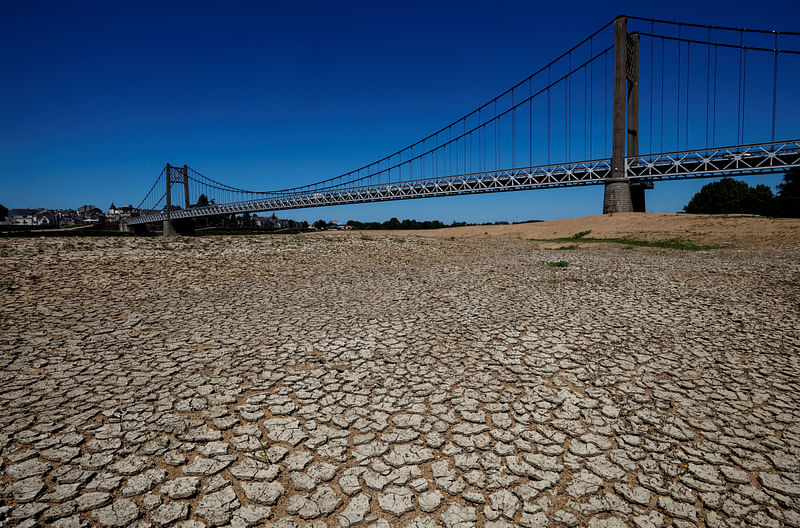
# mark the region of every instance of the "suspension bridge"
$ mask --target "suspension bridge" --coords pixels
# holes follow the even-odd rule
[[[172,221],[179,219],[394,200],[590,185],[605,185],[603,213],[645,211],[645,193],[656,181],[781,173],[800,164],[800,33],[714,26],[620,15],[523,80],[452,123],[401,150],[352,171],[306,185],[273,190],[247,190],[210,178],[187,166],[166,165],[138,207],[140,215],[126,219],[128,227],[163,221],[165,234],[172,232]]]

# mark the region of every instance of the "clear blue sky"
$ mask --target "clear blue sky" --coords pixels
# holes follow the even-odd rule
[[[699,23],[797,31],[800,3],[783,0],[696,2],[483,2],[423,3],[195,2],[0,1],[0,202],[8,207],[76,208],[83,204],[138,204],[165,163],[186,164],[211,177],[242,188],[269,189],[309,183],[354,169],[404,147],[466,113],[533,72],[620,13]],[[471,221],[549,219],[598,214],[602,204],[602,186],[383,203],[285,212],[281,216],[299,219],[384,220],[390,217]],[[707,180],[657,184],[648,194],[648,211],[678,211]],[[781,177],[756,177],[747,181],[776,185]]]

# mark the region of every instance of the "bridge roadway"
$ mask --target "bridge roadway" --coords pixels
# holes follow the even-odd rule
[[[202,217],[226,214],[236,214],[407,199],[548,188],[603,184],[611,172],[611,159],[603,159],[469,174],[349,187],[330,187],[289,194],[274,193],[259,199],[171,211],[171,219]],[[765,174],[782,172],[793,167],[800,167],[800,140],[785,141],[630,157],[626,157],[626,175],[632,182]],[[128,225],[142,224],[167,220],[164,211],[126,219]]]

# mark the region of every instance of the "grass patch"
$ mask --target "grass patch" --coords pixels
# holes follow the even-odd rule
[[[622,244],[628,246],[651,247],[671,249],[695,251],[714,249],[715,246],[700,245],[686,240],[677,239],[656,240],[652,241],[627,238],[619,238],[617,239],[596,239],[592,241],[605,241]]]
[[[679,239],[678,238],[662,240],[644,240],[629,238],[585,238],[581,237],[581,242],[600,243],[612,243],[626,245],[625,249],[631,249],[627,246],[649,247],[693,251],[698,251],[715,249],[719,246],[712,246],[696,244],[690,241]],[[576,239],[572,237],[568,238],[542,239],[534,239],[541,242],[570,242]],[[568,246],[560,249],[570,249]]]
[[[592,232],[591,230],[585,230],[587,231],[582,231],[574,234],[569,238],[573,239],[580,239],[584,237]]]
[[[575,250],[580,249],[580,246],[575,244],[570,245],[562,246],[561,246],[555,249],[560,250]]]
[[[560,260],[562,261],[548,261],[547,260],[546,265],[550,267],[555,267],[564,268],[569,266],[569,263],[566,261]]]

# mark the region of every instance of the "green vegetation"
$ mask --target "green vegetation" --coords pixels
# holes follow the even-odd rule
[[[587,231],[582,231],[574,234],[570,237],[573,239],[580,239],[584,237],[592,232],[591,230],[585,230]]]
[[[778,186],[778,194],[774,196],[772,190],[768,186],[761,184],[751,187],[747,183],[729,178],[707,184],[696,193],[684,208],[685,213],[700,214],[751,214],[765,216],[790,217],[800,217],[800,169],[795,168],[790,170],[785,174],[783,183]]]
[[[261,441],[257,436],[251,435],[251,438],[257,442],[261,451],[261,459],[259,459],[259,455],[254,452],[253,448],[249,448],[250,454],[256,461],[260,461],[264,463],[269,464],[270,462],[267,449],[265,445]]]
[[[800,217],[800,168],[793,168],[785,174],[783,183],[778,186],[778,195],[775,200],[776,215],[783,217],[791,217],[793,218]]]
[[[347,224],[354,229],[363,230],[375,230],[426,229],[438,229],[446,227],[460,227],[468,224],[465,222],[453,222],[449,225],[437,220],[431,221],[418,221],[411,219],[405,219],[401,221],[394,217],[389,220],[382,223],[378,222],[361,222],[354,220],[348,220]],[[327,227],[328,224],[321,220],[314,223],[314,227],[322,228]],[[316,225],[321,222],[321,226]]]
[[[612,243],[625,245],[624,249],[630,249],[634,246],[697,251],[715,249],[716,246],[699,245],[689,241],[680,239],[652,240],[644,240],[629,238],[581,238],[581,242],[594,243]],[[531,239],[541,242],[570,242],[574,240],[571,236],[570,238],[542,239]],[[579,249],[578,245],[567,245],[557,249]]]
[[[546,265],[552,267],[557,267],[561,268],[570,266],[568,265],[570,264],[566,261],[562,260],[560,261],[548,261],[547,260]]]
[[[685,212],[693,214],[754,214],[772,216],[774,212],[774,197],[772,191],[768,186],[761,184],[751,188],[747,183],[729,178],[724,178],[720,181],[708,183],[697,193],[693,197],[684,208]]]
[[[701,245],[685,240],[678,239],[654,240],[643,240],[628,238],[610,238],[608,239],[588,239],[585,241],[600,242],[606,242],[622,244],[629,246],[649,247],[671,249],[695,251],[714,249],[716,246],[709,246]]]
[[[652,241],[627,238],[618,238],[614,239],[592,239],[592,241],[603,242],[612,242],[621,244],[625,244],[625,249],[629,246],[653,247],[658,248],[673,249],[695,251],[713,249],[717,246],[711,246],[701,245],[685,240],[678,239],[654,240]]]

